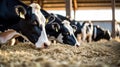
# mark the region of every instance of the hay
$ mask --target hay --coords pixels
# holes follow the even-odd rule
[[[2,47],[0,49],[0,67],[115,67],[120,66],[120,40],[118,39],[114,39],[110,41],[108,41],[102,40],[98,42],[86,43],[81,43],[83,44],[79,47],[78,48],[64,44],[58,44],[60,43],[54,44],[52,44],[49,48],[40,50],[37,50],[32,47],[31,48],[31,44],[23,43],[19,43],[13,46],[11,46],[7,44],[2,45]]]

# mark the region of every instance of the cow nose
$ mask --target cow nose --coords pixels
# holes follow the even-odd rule
[[[48,48],[48,44],[46,43],[44,43],[43,46],[43,48]]]
[[[48,48],[51,43],[49,40],[48,42],[44,42],[42,46],[42,48]]]
[[[81,45],[77,44],[74,46],[78,47]]]

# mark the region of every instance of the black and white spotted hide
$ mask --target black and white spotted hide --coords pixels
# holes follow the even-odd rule
[[[97,25],[94,25],[93,27],[93,31],[92,40],[94,41],[98,41],[102,39],[109,40],[111,40],[112,39],[111,34],[109,30],[106,30]]]

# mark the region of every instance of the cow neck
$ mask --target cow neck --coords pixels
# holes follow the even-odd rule
[[[21,33],[19,26],[21,25],[19,25],[23,19],[22,19],[17,23],[15,24],[8,27],[8,28],[13,29],[18,32]]]

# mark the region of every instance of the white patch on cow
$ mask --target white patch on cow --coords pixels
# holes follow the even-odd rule
[[[43,44],[46,43],[48,45],[50,45],[50,42],[47,37],[46,32],[44,27],[41,33],[41,35],[38,40],[35,44],[37,48],[39,48],[43,47]]]
[[[39,48],[43,47],[43,44],[46,43],[48,45],[50,45],[50,43],[46,34],[45,27],[45,22],[46,20],[42,13],[40,11],[41,7],[37,4],[36,3],[32,3],[30,6],[32,7],[32,13],[36,15],[37,16],[37,20],[39,23],[39,25],[42,25],[42,30],[41,35],[38,39],[38,40],[35,44],[37,48]]]
[[[41,8],[39,4],[33,3],[29,5],[32,7],[32,13],[36,15],[37,17],[37,21],[41,24],[45,26],[45,22],[46,20],[44,16],[40,11]]]
[[[107,30],[108,33],[110,37],[110,40],[112,40],[111,34],[109,30]]]
[[[66,20],[65,20],[62,22],[64,25],[68,30],[71,36],[72,35],[73,36],[76,42],[76,44],[74,44],[79,46],[80,44],[77,40],[74,34],[74,31],[70,24],[70,22]]]
[[[94,27],[94,40],[96,38],[97,34],[97,29],[98,28]]]
[[[59,34],[58,38],[57,36],[57,41],[60,41],[58,42],[63,43],[63,35],[61,34]]]
[[[72,35],[74,34],[73,29],[70,25],[70,22],[66,20],[65,20],[61,23],[63,23],[65,27],[69,30],[71,36]]]

